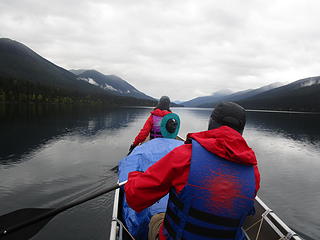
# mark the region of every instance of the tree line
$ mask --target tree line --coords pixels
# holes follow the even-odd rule
[[[0,77],[0,102],[19,103],[47,103],[70,104],[78,103],[83,104],[105,104],[110,106],[125,105],[137,105],[152,106],[156,103],[151,100],[138,99],[131,97],[124,97],[106,94],[102,94],[100,91],[95,94],[89,94],[82,91],[60,88],[56,86],[48,86],[36,81],[36,83],[24,80],[12,78],[6,78]]]

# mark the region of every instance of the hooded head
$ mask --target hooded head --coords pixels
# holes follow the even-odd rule
[[[245,126],[246,120],[246,116],[245,109],[243,108],[239,105],[235,103],[231,102],[222,102],[217,105],[214,109],[210,117],[208,129],[209,130],[217,128],[221,126],[228,126],[232,128],[242,134]]]
[[[155,108],[155,109],[166,110],[170,111],[170,100],[168,96],[162,96],[159,101],[156,107]]]

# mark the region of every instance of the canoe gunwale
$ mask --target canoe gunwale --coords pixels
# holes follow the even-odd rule
[[[118,219],[119,203],[119,193],[120,189],[119,188],[115,190],[114,201],[113,205],[113,209],[111,225],[110,235],[110,239],[116,239],[117,231],[117,226],[118,228],[117,222],[113,219]],[[118,182],[119,184],[119,181]]]
[[[281,225],[281,226],[287,233],[286,237],[289,239],[294,236],[297,235],[294,231],[290,228],[274,213],[272,209],[270,209],[257,195],[256,200],[266,211],[262,216],[264,219],[268,221],[274,225],[267,217],[269,215],[278,223]]]
[[[302,240],[296,232],[295,232],[282,221],[273,211],[273,210],[268,207],[257,195],[255,199],[255,204],[256,214],[253,216],[248,216],[243,226],[244,232],[248,240],[258,239],[261,240],[278,239],[289,240]],[[264,233],[262,233],[262,229],[264,229]]]
[[[114,197],[113,211],[111,223],[110,238],[108,239],[113,240],[135,240],[135,239],[128,230],[122,220],[122,205],[123,193],[119,187],[115,192]]]

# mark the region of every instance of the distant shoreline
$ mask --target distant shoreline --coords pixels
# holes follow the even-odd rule
[[[111,108],[141,108],[152,109],[156,106],[140,105],[127,105],[117,104],[97,103],[87,103],[83,102],[83,103],[78,102],[70,103],[65,103],[43,102],[10,102],[8,101],[4,102],[0,101],[0,107],[3,105],[31,105],[62,106],[81,106]],[[275,113],[296,114],[311,114],[316,115],[320,114],[320,112],[305,111],[289,110],[281,110],[261,109],[246,109],[247,112],[254,112]],[[195,110],[210,110],[210,111],[215,108],[207,108],[187,107],[175,106],[170,108],[174,109],[179,108]]]
[[[320,114],[320,112],[316,112],[302,111],[297,111],[291,110],[293,111],[285,110],[276,110],[260,109],[246,109],[246,111],[251,112],[266,112],[283,113],[287,113],[304,114]]]
[[[320,112],[305,111],[289,110],[280,110],[262,109],[245,109],[246,111],[251,112],[268,112],[273,113],[271,112],[278,113],[287,113],[304,114],[320,114]],[[189,107],[173,107],[176,108],[182,108],[196,110],[211,110],[215,108],[207,108]]]

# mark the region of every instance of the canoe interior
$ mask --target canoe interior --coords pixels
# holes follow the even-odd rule
[[[256,211],[254,216],[249,216],[246,220],[243,227],[247,235],[248,240],[255,240],[259,231],[259,240],[279,240],[280,238],[284,239],[299,240],[303,240],[298,235],[294,235],[290,238],[285,238],[285,236],[289,236],[291,229],[287,226],[258,198],[257,198],[255,202],[255,207]],[[123,228],[121,232],[121,225],[114,221],[113,220],[111,228],[110,240],[117,240],[119,239],[128,240],[132,239]],[[117,218],[119,220],[123,223],[122,212],[123,193],[119,188],[115,193],[114,210],[113,214],[113,218]],[[268,213],[264,218],[262,222],[261,227],[260,225],[262,217],[264,213]]]
[[[255,215],[251,216],[248,216],[244,224],[243,229],[244,229],[248,239],[251,240],[259,239],[260,240],[275,240],[284,239],[299,240],[303,240],[296,234],[270,209],[269,209],[259,197],[256,197],[255,204]],[[257,238],[258,233],[259,237]],[[259,221],[262,220],[264,221]]]

